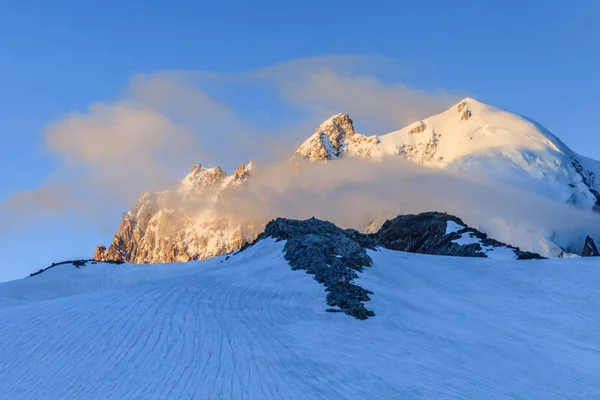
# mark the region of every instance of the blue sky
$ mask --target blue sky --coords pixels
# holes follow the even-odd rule
[[[600,107],[600,51],[598,46],[600,5],[597,1],[420,1],[305,1],[301,2],[255,1],[198,2],[194,1],[104,1],[93,7],[89,1],[26,1],[4,0],[0,14],[0,126],[3,142],[0,151],[0,201],[16,192],[39,187],[57,167],[59,161],[44,149],[44,130],[49,122],[60,120],[72,111],[83,111],[97,101],[112,102],[121,95],[136,74],[167,70],[186,70],[240,73],[306,57],[349,54],[382,56],[400,62],[393,78],[413,87],[467,94],[480,100],[536,119],[579,153],[600,159],[600,119],[594,117]],[[96,243],[110,241],[112,229],[57,216],[16,229],[2,229],[0,247],[4,256],[0,269],[0,280],[16,278],[61,259],[90,256]],[[106,226],[117,227],[120,215],[112,210]],[[244,101],[237,105],[243,111]]]

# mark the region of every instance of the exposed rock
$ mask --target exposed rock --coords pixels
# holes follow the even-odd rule
[[[458,112],[461,116],[460,119],[465,121],[469,119],[473,113],[468,109],[466,107],[467,104],[465,100],[464,100],[459,103],[458,102],[457,108]]]
[[[225,185],[226,180],[228,177],[225,171],[219,167],[209,168],[205,168],[200,164],[196,164],[189,173],[182,181],[177,191],[181,194],[183,198],[189,200],[214,199],[219,195]]]
[[[326,286],[328,305],[339,309],[332,308],[325,310],[331,312],[343,312],[362,320],[374,315],[364,304],[372,293],[354,282],[364,267],[371,266],[372,261],[366,250],[375,250],[378,246],[393,250],[427,254],[486,258],[486,252],[501,248],[514,252],[514,259],[542,259],[538,254],[521,251],[517,248],[503,244],[474,229],[467,227],[459,218],[439,212],[429,212],[416,215],[404,215],[385,222],[379,231],[373,234],[363,234],[351,229],[344,230],[329,222],[313,218],[303,221],[279,218],[268,223],[263,233],[259,235],[256,241],[243,247],[240,251],[267,237],[287,241],[284,247],[285,257],[293,270],[304,270],[308,273],[314,275],[315,279]],[[474,243],[459,244],[463,235],[468,235]]]
[[[438,150],[438,135],[436,132],[432,132],[431,137],[428,141],[422,141],[416,144],[404,143],[397,146],[397,154],[407,159],[420,164],[424,164],[435,158]]]
[[[593,207],[593,211],[600,212],[600,192],[596,188],[600,185],[597,181],[596,176],[594,172],[586,170],[582,165],[580,161],[573,157],[571,160],[572,165],[575,170],[581,177],[583,183],[588,189],[595,199],[595,203]],[[574,187],[574,185],[570,187]]]
[[[250,225],[242,226],[239,222],[226,220],[213,211],[214,205],[220,199],[224,192],[242,184],[249,178],[252,162],[247,165],[240,165],[230,177],[220,168],[204,168],[198,163],[174,190],[169,191],[144,193],[130,211],[123,214],[121,224],[109,247],[103,246],[96,247],[93,259],[103,261],[122,261],[132,263],[182,262],[211,257],[232,252],[238,249],[249,240],[253,240],[263,227]]]
[[[235,181],[245,181],[245,179],[249,176],[250,172],[253,162],[251,159],[248,165],[241,164],[240,163],[234,172],[233,176]]]
[[[517,248],[490,238],[485,234],[467,226],[461,219],[444,213],[434,212],[428,212],[415,215],[403,215],[387,221],[383,225],[373,236],[378,245],[393,250],[425,254],[473,257],[487,257],[486,252],[494,248],[503,247],[513,250],[517,259],[538,259],[542,257],[534,253],[524,252]],[[462,228],[452,232],[447,232],[448,222],[454,223]],[[474,243],[460,245],[460,239],[464,236],[472,238]]]
[[[585,240],[583,248],[581,254],[582,257],[593,257],[600,256],[600,253],[593,239],[589,236],[587,236]]]
[[[314,218],[304,221],[277,218],[267,224],[264,233],[259,236],[259,240],[264,237],[271,237],[281,240],[287,240],[284,249],[286,258],[293,270],[304,270],[308,273],[314,275],[316,280],[326,286],[327,296],[327,304],[333,307],[338,307],[341,311],[358,319],[366,319],[375,314],[364,306],[364,302],[370,300],[369,295],[373,293],[357,285],[353,281],[364,267],[370,266],[372,261],[365,251],[367,247],[374,248],[374,242],[368,237],[354,230],[344,230],[327,221],[322,221]]]
[[[94,260],[101,260],[104,258],[107,251],[106,246],[102,245],[96,247],[93,257]]]
[[[414,215],[403,215],[387,221],[383,225],[374,236],[379,244],[388,249],[415,253],[474,257],[486,257],[478,244],[462,246],[452,242],[460,237],[468,228],[459,218],[441,213],[431,212]],[[452,221],[464,228],[459,231],[446,235],[447,221]]]
[[[425,129],[425,128],[424,124],[420,121],[410,129],[408,133],[410,134],[414,134],[423,132]]]
[[[321,124],[312,136],[310,136],[298,149],[291,161],[306,159],[313,161],[325,162],[332,159],[338,158],[344,155],[353,155],[369,157],[379,140],[376,136],[372,136],[368,137],[355,132],[352,119],[346,114],[337,114]]]
[[[79,268],[83,266],[86,266],[88,262],[94,264],[98,262],[96,260],[86,259],[82,259],[78,260],[71,260],[54,263],[47,267],[39,270],[37,272],[31,273],[28,277],[36,276],[44,272],[57,266],[66,265],[70,264],[76,268]],[[109,261],[105,263],[112,264],[121,264],[121,262]]]

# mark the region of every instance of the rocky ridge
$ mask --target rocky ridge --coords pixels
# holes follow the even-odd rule
[[[468,257],[490,257],[492,252],[500,251],[502,256],[514,259],[542,259],[538,254],[523,252],[516,248],[489,238],[484,234],[465,225],[459,218],[439,212],[429,212],[415,215],[405,215],[386,221],[377,233],[365,234],[352,229],[342,229],[332,223],[314,218],[302,221],[280,218],[270,221],[254,243],[244,247],[241,251],[267,237],[285,241],[284,256],[293,270],[304,270],[325,286],[328,293],[326,299],[330,312],[343,312],[358,319],[365,319],[376,315],[365,306],[372,292],[356,283],[359,273],[373,264],[367,250],[375,250],[379,247],[416,253]],[[459,241],[466,234],[475,239],[463,244]]]
[[[232,252],[238,249],[249,240],[253,240],[261,230],[261,226],[242,226],[236,221],[232,221],[220,216],[213,207],[226,191],[245,184],[251,173],[252,162],[246,165],[240,165],[230,177],[220,168],[204,168],[199,164],[194,166],[190,172],[174,190],[161,192],[145,192],[129,211],[124,213],[119,227],[109,247],[97,246],[93,259],[101,261],[111,260],[132,263],[156,263],[181,262],[207,258]]]
[[[469,227],[459,217],[437,212],[428,212],[415,215],[402,215],[385,222],[379,230],[371,235],[377,244],[382,247],[393,250],[424,254],[487,258],[496,256],[495,252],[505,251],[509,258],[522,259],[540,259],[540,255],[534,253],[522,251],[518,248],[511,246],[490,238],[484,233]]]
[[[582,257],[595,257],[600,256],[600,253],[594,241],[590,236],[586,236],[581,254]]]
[[[308,274],[312,274],[318,282],[324,284],[328,293],[326,298],[327,304],[333,308],[326,310],[332,312],[340,311],[359,319],[366,319],[375,314],[364,306],[364,302],[369,300],[370,291],[352,282],[364,268],[371,266],[372,262],[366,251],[367,248],[374,249],[375,243],[355,230],[344,230],[327,221],[323,221],[313,218],[303,221],[278,218],[268,223],[264,232],[258,238],[270,237],[280,240],[287,240],[284,247],[285,257],[293,270],[305,270]]]
[[[346,155],[355,156],[370,157],[373,150],[380,140],[375,136],[365,136],[355,132],[352,119],[346,114],[336,114],[321,124],[316,130],[296,151],[294,157],[314,161],[326,161],[342,157]]]

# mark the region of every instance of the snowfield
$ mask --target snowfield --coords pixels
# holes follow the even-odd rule
[[[0,284],[0,399],[476,399],[599,399],[600,395],[600,261],[594,258],[523,261],[430,256],[382,250],[368,252],[375,263],[356,281],[374,293],[366,304],[377,315],[362,322],[342,313],[327,313],[324,288],[303,271],[292,271],[282,255],[283,242],[266,239],[237,255],[175,265],[125,265],[91,264],[77,269],[70,265],[56,267],[34,277]]]

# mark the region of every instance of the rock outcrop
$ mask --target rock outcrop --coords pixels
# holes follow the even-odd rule
[[[579,160],[573,157],[571,160],[571,163],[576,172],[581,176],[581,181],[586,187],[594,197],[595,201],[592,209],[596,212],[600,212],[600,191],[596,188],[600,187],[600,182],[597,181],[596,175],[593,171],[587,170],[584,168]]]
[[[600,253],[593,239],[589,236],[587,236],[585,240],[583,248],[581,254],[582,257],[595,257],[600,256]]]
[[[467,106],[467,102],[468,101],[464,100],[457,105],[457,110],[461,117],[459,118],[463,121],[465,121],[470,118],[472,114],[470,110],[466,108]]]
[[[414,134],[423,132],[425,129],[424,124],[420,121],[412,127],[409,131],[408,134]]]
[[[240,165],[230,177],[220,168],[204,168],[199,164],[193,167],[191,171],[175,189],[169,191],[144,193],[132,208],[122,216],[122,220],[110,246],[98,246],[94,253],[94,260],[105,261],[109,260],[133,263],[181,262],[207,258],[232,252],[238,249],[249,240],[253,240],[262,229],[262,226],[244,225],[222,217],[214,211],[214,206],[225,192],[245,183],[253,166],[251,162],[247,165]]]
[[[369,157],[376,146],[378,139],[375,135],[369,137],[356,133],[354,128],[352,119],[346,114],[337,114],[324,122],[318,127],[314,134],[307,139],[297,150],[293,159],[305,159],[313,161],[324,162],[347,155],[362,156]]]
[[[96,264],[98,261],[91,259],[82,259],[78,260],[71,260],[54,263],[47,267],[39,270],[36,272],[32,273],[27,277],[30,278],[39,275],[43,273],[48,270],[58,266],[67,265],[71,265],[75,268],[80,268],[87,265],[87,263]],[[104,263],[111,264],[122,264],[118,261],[108,261]]]
[[[488,257],[492,251],[503,250],[503,255],[510,254],[513,259],[540,259],[539,255],[521,251],[516,248],[489,238],[485,234],[466,226],[459,218],[443,213],[429,212],[416,215],[405,215],[386,221],[378,232],[370,234],[364,234],[352,229],[341,229],[332,223],[314,218],[302,221],[282,218],[278,218],[268,223],[263,233],[258,236],[256,241],[245,246],[242,250],[268,237],[287,241],[284,247],[285,257],[293,270],[304,270],[325,286],[328,293],[326,298],[328,306],[337,307],[326,310],[332,312],[343,312],[358,319],[365,319],[376,315],[365,306],[365,302],[370,300],[371,291],[359,285],[355,280],[363,269],[372,265],[372,260],[366,250],[375,250],[379,247],[417,253],[469,257]],[[460,240],[466,235],[470,238],[466,243]]]
[[[286,259],[293,270],[304,270],[308,273],[313,275],[318,282],[324,284],[328,293],[326,299],[329,306],[338,308],[327,309],[331,312],[341,311],[358,319],[366,319],[375,314],[364,306],[364,302],[370,300],[369,296],[372,292],[352,282],[364,268],[370,266],[372,261],[366,252],[366,248],[374,248],[374,242],[367,237],[354,230],[344,230],[327,221],[322,221],[314,218],[302,221],[278,218],[267,224],[264,232],[259,236],[259,240],[264,237],[271,237],[281,240],[287,240],[284,249]]]
[[[377,244],[388,249],[424,254],[458,256],[467,257],[487,257],[497,249],[502,249],[513,253],[515,259],[532,259],[541,258],[538,254],[522,251],[517,248],[490,238],[485,234],[468,226],[459,218],[444,213],[434,212],[428,212],[415,215],[402,215],[385,222],[379,230],[373,236]]]

